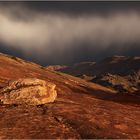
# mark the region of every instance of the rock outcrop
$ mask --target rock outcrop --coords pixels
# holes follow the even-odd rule
[[[36,105],[48,103],[50,102],[54,102],[55,98],[56,98],[57,94],[55,89],[56,85],[46,81],[34,78],[28,78],[26,79],[19,79],[10,83],[9,84],[8,86],[3,88],[0,92],[0,99],[3,104],[25,104]]]

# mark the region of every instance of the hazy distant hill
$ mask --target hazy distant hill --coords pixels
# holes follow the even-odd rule
[[[87,62],[75,64],[71,66],[66,67],[58,70],[59,71],[70,74],[76,76],[80,77],[86,80],[98,83],[105,86],[110,87],[117,90],[117,91],[124,92],[134,92],[140,89],[140,57],[135,57],[117,56],[112,56],[114,57],[109,57],[101,61],[96,63],[94,62]]]

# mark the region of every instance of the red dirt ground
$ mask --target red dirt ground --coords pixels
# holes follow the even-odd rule
[[[55,138],[63,139],[72,138],[76,139],[77,138],[120,138],[118,139],[127,138],[140,138],[140,98],[133,96],[119,95],[112,91],[106,88],[99,85],[93,83],[89,83],[81,79],[65,74],[53,71],[46,70],[46,69],[38,65],[15,58],[0,54],[0,86],[1,88],[7,85],[9,81],[25,77],[34,77],[38,78],[55,83],[57,87],[56,89],[58,94],[58,96],[55,102],[50,104],[42,105],[38,106],[6,105],[0,104],[0,139],[9,139],[26,138],[30,139]]]

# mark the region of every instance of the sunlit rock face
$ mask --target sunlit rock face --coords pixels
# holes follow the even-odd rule
[[[10,83],[9,84],[8,86],[3,88],[0,92],[0,99],[3,104],[24,104],[37,105],[44,104],[52,102],[56,99],[57,94],[55,89],[56,85],[52,83],[42,80],[34,78],[29,78],[25,79],[19,79]]]

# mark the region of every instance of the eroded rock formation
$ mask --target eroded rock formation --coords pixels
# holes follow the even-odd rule
[[[56,86],[55,84],[38,79],[34,78],[28,78],[26,79],[19,79],[10,83],[9,84],[8,86],[3,88],[0,92],[0,99],[3,104],[25,104],[36,105],[43,104],[51,102],[55,102],[54,101],[57,95],[55,88]]]

